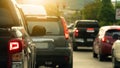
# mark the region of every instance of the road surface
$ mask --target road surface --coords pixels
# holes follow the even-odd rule
[[[112,68],[112,62],[110,58],[105,60],[106,61],[103,61],[101,62],[96,59],[92,57],[92,49],[81,49],[77,51],[74,51],[73,54],[73,58],[74,56],[73,61],[74,65],[73,63],[73,68]]]

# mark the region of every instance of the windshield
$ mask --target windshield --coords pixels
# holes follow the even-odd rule
[[[93,28],[97,27],[98,29],[99,26],[97,22],[78,22],[76,25],[76,27],[95,27]]]
[[[106,31],[106,34],[104,35],[109,36],[114,36],[112,35],[116,34],[120,35],[120,30],[114,29],[113,29]]]

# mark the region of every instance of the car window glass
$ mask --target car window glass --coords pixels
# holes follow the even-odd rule
[[[3,27],[8,27],[14,25],[13,18],[12,20],[11,13],[9,12],[10,11],[4,8],[0,8],[0,26]]]
[[[40,21],[42,22],[36,21],[29,21],[28,24],[28,26],[30,34],[31,34],[32,30],[35,25],[44,26],[46,30],[46,35],[56,35],[60,34],[60,27],[58,23],[60,21]]]
[[[113,29],[106,31],[106,34],[104,35],[109,36],[111,36],[115,34],[119,34],[120,36],[120,30],[114,29]]]
[[[78,22],[76,25],[76,27],[99,27],[97,23],[95,22]]]

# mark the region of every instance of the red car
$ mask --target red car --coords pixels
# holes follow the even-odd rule
[[[113,39],[112,36],[116,34],[120,34],[120,26],[114,25],[110,26],[102,26],[99,30],[99,32],[97,36],[94,41],[93,46],[93,56],[94,58],[98,58],[99,61],[102,61],[109,56],[111,56],[112,51],[111,53],[112,47],[112,46],[114,42],[116,39]]]

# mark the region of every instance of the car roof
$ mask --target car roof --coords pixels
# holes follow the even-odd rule
[[[99,36],[100,34],[99,38],[105,37],[104,36],[106,32],[107,31],[111,29],[120,29],[120,26],[118,25],[112,25],[108,26],[104,26],[100,27],[99,32]]]
[[[99,22],[96,20],[75,20],[78,22]]]
[[[110,29],[120,29],[120,26],[118,25],[113,25],[109,26],[103,26],[99,29],[101,30],[102,29],[106,31]]]

